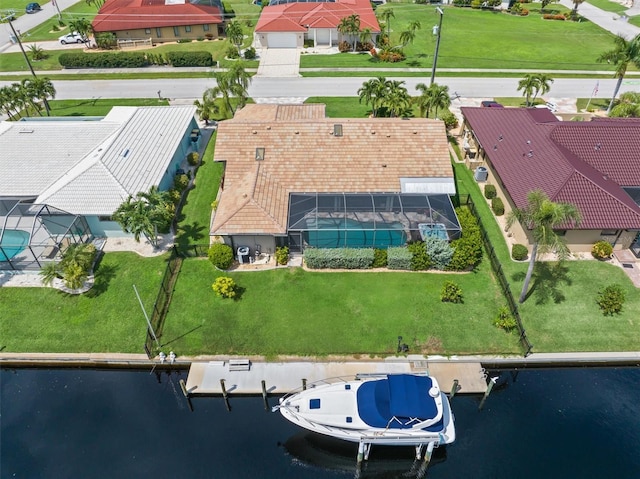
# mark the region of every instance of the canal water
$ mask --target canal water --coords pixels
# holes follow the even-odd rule
[[[0,478],[280,478],[355,478],[356,446],[304,433],[277,414],[265,410],[262,397],[230,397],[231,412],[227,412],[222,398],[194,398],[191,412],[177,382],[187,373],[157,374],[146,371],[125,371],[5,369],[0,372]],[[640,478],[640,368],[605,368],[601,369],[564,369],[491,372],[501,378],[481,411],[477,409],[481,398],[459,395],[452,399],[457,429],[457,442],[444,450],[439,448],[425,476],[413,462],[413,449],[373,447],[370,460],[359,474],[361,478],[399,478],[404,477],[497,479],[560,478]],[[278,398],[270,398],[271,406]]]

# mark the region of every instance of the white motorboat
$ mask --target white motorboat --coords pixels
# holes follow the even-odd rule
[[[422,448],[426,445],[429,457],[434,447],[455,442],[454,419],[447,396],[441,391],[436,379],[424,374],[386,374],[382,375],[358,375],[352,380],[337,378],[311,384],[305,389],[284,396],[273,410],[279,410],[284,417],[293,423],[308,430],[348,441],[360,443],[359,460],[363,454],[367,460],[370,444],[393,445],[412,445],[416,447],[416,456],[420,456]]]

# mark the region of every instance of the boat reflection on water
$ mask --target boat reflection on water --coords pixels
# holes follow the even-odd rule
[[[410,446],[383,446],[377,445],[373,447],[368,461],[364,461],[361,470],[358,471],[356,461],[358,450],[358,443],[344,441],[327,436],[307,431],[303,431],[290,437],[283,445],[288,454],[293,458],[293,463],[305,467],[314,467],[326,470],[353,472],[355,476],[364,479],[389,479],[401,477],[414,478],[422,478],[426,476],[427,466],[424,461],[415,459],[415,449]],[[446,460],[446,446],[441,446],[434,449],[428,469]]]

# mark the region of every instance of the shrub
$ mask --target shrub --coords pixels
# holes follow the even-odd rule
[[[479,9],[482,7],[483,1],[484,0],[472,0],[470,5],[472,9]]]
[[[496,216],[501,216],[505,213],[504,204],[501,198],[497,197],[496,197],[491,200],[491,207],[493,211]]]
[[[517,326],[516,320],[511,314],[510,309],[506,306],[501,306],[496,317],[493,321],[494,326],[498,327],[508,332],[513,331]]]
[[[189,182],[189,177],[185,174],[179,174],[175,176],[174,181],[174,188],[180,191],[184,191],[187,187]]]
[[[217,210],[219,204],[219,200],[215,199],[211,204],[211,208],[213,211]]]
[[[276,264],[279,265],[287,265],[289,260],[289,248],[285,246],[281,247],[277,247],[275,253]]]
[[[497,195],[497,191],[495,185],[490,184],[486,184],[484,188],[484,194],[485,198],[490,199],[494,199]]]
[[[236,47],[232,45],[230,45],[226,50],[225,54],[225,58],[232,59],[238,59],[240,56],[238,51]]]
[[[60,28],[57,24],[57,23],[54,22],[52,25],[51,30],[51,31],[56,32],[57,32],[61,29]]]
[[[308,267],[312,269],[366,269],[371,268],[374,260],[374,250],[370,248],[310,248],[305,251],[304,258]]]
[[[237,293],[237,286],[235,282],[232,278],[222,276],[217,278],[212,285],[212,288],[217,295],[223,298],[232,298],[236,297]]]
[[[618,314],[622,311],[622,307],[625,300],[625,295],[621,287],[616,284],[608,285],[602,292],[598,292],[598,297],[596,301],[605,316],[611,316],[614,314]]]
[[[254,60],[256,57],[256,52],[255,48],[251,47],[248,47],[244,52],[244,58],[248,60]]]
[[[517,261],[521,261],[526,259],[528,255],[528,249],[525,245],[519,244],[514,244],[512,247],[512,258]]]
[[[447,267],[451,260],[454,252],[448,241],[440,238],[430,237],[425,240],[425,247],[426,253],[433,267],[438,270],[443,270]]]
[[[211,53],[206,51],[171,51],[166,53],[167,61],[174,67],[208,67],[213,65],[213,59]]]
[[[192,152],[187,155],[187,160],[189,164],[189,165],[194,166],[198,165],[200,157],[198,152]]]
[[[174,188],[170,188],[172,189],[168,190],[168,194],[170,201],[174,204],[178,204],[180,200],[182,195],[181,191]]]
[[[363,43],[361,42],[357,42],[356,47],[356,51],[361,52],[367,52],[374,48],[374,44],[371,42],[367,42]]]
[[[397,270],[411,270],[412,254],[407,247],[390,247],[387,251],[387,265],[388,269]]]
[[[411,262],[411,270],[416,271],[420,271],[427,270],[431,267],[431,262],[426,250],[424,242],[420,241],[415,242],[411,243],[407,246],[412,255]]]
[[[557,20],[564,21],[566,20],[566,17],[564,15],[560,14],[544,14],[543,17],[543,19]]]
[[[387,265],[387,250],[385,249],[376,248],[375,250],[374,248],[374,257],[372,267],[375,268],[379,268],[386,267]]]
[[[134,68],[145,67],[149,64],[144,54],[139,52],[125,52],[111,53],[107,52],[85,53],[72,52],[70,53],[64,53],[59,56],[59,62],[62,67],[67,68]]]
[[[192,41],[192,39],[188,38],[181,38],[177,40],[177,43],[181,44],[182,43],[191,43]]]
[[[607,241],[602,240],[595,243],[592,248],[591,252],[593,257],[600,260],[610,258],[613,252],[613,246]]]
[[[447,130],[450,130],[457,127],[459,124],[457,117],[452,113],[451,112],[447,112],[442,115],[440,119],[443,121]]]
[[[384,49],[378,53],[378,59],[384,62],[389,62],[393,63],[403,61],[406,57],[404,52],[396,50]]]
[[[440,296],[442,302],[461,303],[463,302],[462,291],[460,287],[454,282],[450,280],[448,280],[443,283]]]
[[[103,33],[96,34],[95,37],[97,47],[101,49],[113,49],[117,47],[117,40],[115,34],[108,32],[101,32]]]
[[[208,258],[217,269],[226,270],[232,265],[234,260],[233,252],[232,247],[223,243],[215,243],[208,249]]]
[[[476,266],[482,259],[482,239],[480,229],[477,220],[467,207],[458,207],[456,212],[462,231],[461,238],[451,242],[451,245],[454,250],[453,256],[447,268],[448,270],[459,271],[469,270]]]
[[[467,7],[471,6],[471,0],[453,0],[453,4],[454,6],[463,7]]]
[[[208,40],[212,40],[214,38],[214,34],[212,33],[207,33],[206,32],[205,37]]]
[[[352,51],[352,45],[348,42],[343,40],[339,43],[338,48],[341,53],[348,52]]]

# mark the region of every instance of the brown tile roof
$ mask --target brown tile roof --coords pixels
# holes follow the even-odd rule
[[[270,122],[278,120],[285,120],[320,119],[325,118],[325,104],[306,104],[302,105],[298,104],[262,104],[258,109],[250,106],[237,111],[234,117],[234,121],[243,120],[257,122],[261,121]]]
[[[374,33],[380,33],[379,24],[369,0],[337,0],[333,2],[295,2],[264,7],[255,29],[256,32],[304,32],[309,28],[336,28],[342,19],[354,14],[359,16],[361,29],[369,28]]]
[[[559,122],[547,109],[532,109],[512,108],[500,109],[463,107],[462,112],[484,150],[489,162],[501,180],[517,207],[525,206],[528,192],[537,188],[542,189],[552,200],[572,203],[578,207],[582,215],[581,229],[640,229],[640,209],[621,186],[640,186],[640,121]]]
[[[308,105],[310,118],[298,111],[296,120],[290,119],[295,109],[285,108],[276,113],[276,121],[271,115],[274,110],[272,105],[247,105],[237,118],[219,123],[214,159],[226,162],[223,190],[212,228],[212,234],[286,234],[289,192],[400,192],[400,178],[409,177],[453,178],[453,174],[444,125],[441,121],[426,119],[390,119],[386,118],[334,119],[315,117],[317,106]],[[256,148],[265,148],[264,160],[256,161]],[[342,124],[343,136],[334,136],[334,124]]]
[[[201,5],[188,3],[165,4],[165,0],[107,0],[92,21],[93,31],[100,32],[121,31],[148,28],[209,24],[221,24],[223,21],[220,9],[216,6]]]

